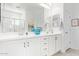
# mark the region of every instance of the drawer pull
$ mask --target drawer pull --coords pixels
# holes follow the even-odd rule
[[[47,50],[47,48],[44,48],[44,50]]]
[[[25,46],[25,41],[24,43],[24,48]]]
[[[44,38],[44,40],[47,40],[49,38]]]
[[[29,45],[26,46],[29,47]]]
[[[29,44],[29,42],[26,43]]]
[[[47,43],[44,43],[45,46]]]
[[[55,40],[57,40],[57,37],[55,37]]]

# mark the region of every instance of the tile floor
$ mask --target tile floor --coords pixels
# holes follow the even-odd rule
[[[70,49],[64,53],[58,52],[60,53],[58,53],[53,56],[79,56],[79,50],[74,49]]]

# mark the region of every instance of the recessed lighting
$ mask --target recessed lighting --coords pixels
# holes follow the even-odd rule
[[[49,6],[43,3],[41,3],[40,6],[41,6],[48,9],[51,8]]]

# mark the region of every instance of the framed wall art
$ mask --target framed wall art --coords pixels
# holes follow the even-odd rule
[[[79,19],[72,19],[71,22],[71,26],[73,27],[75,27],[79,26]]]

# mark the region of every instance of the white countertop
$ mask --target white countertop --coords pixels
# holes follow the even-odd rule
[[[38,37],[45,36],[54,35],[61,34],[60,30],[59,32],[53,32],[53,34],[51,33],[41,32],[40,35],[35,35],[35,34],[31,32],[32,33],[28,33],[28,35],[24,34],[25,35],[20,35],[17,33],[0,33],[0,41],[5,40],[14,40],[25,39]]]

